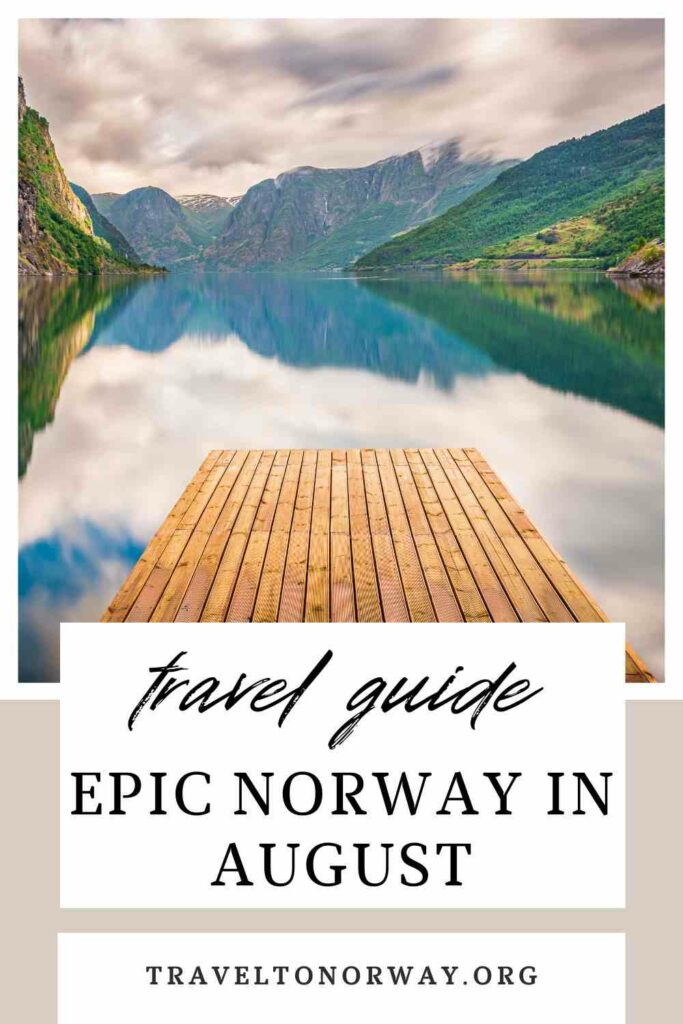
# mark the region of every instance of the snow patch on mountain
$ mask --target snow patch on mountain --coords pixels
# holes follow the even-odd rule
[[[211,210],[223,208],[231,208],[237,205],[242,196],[232,196],[228,197],[209,194],[198,194],[194,195],[179,195],[174,197],[179,204],[186,208],[196,210]]]

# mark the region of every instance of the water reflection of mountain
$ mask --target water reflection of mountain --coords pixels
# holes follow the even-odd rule
[[[661,425],[663,421],[663,303],[644,301],[641,293],[625,292],[604,276],[553,274],[508,278],[493,275],[452,279],[440,277],[379,279],[315,278],[257,275],[178,276],[146,282],[108,327],[97,320],[93,344],[128,344],[140,350],[159,351],[186,333],[219,339],[234,332],[255,352],[298,367],[354,367],[412,382],[425,373],[440,387],[449,389],[458,376],[488,373],[492,368],[522,373],[541,384],[601,401]]]
[[[488,356],[453,332],[426,320],[422,315],[390,305],[349,278],[313,278],[254,275],[178,275],[145,283],[119,317],[104,329],[97,322],[92,345],[126,344],[141,350],[160,351],[185,334],[220,340],[234,333],[254,352],[296,367],[348,367],[373,371],[391,377],[414,382],[424,372],[445,390],[451,387],[457,374],[484,374],[493,367]]]
[[[665,298],[665,284],[663,278],[635,278],[618,275],[609,277],[613,284],[621,291],[633,298],[638,305],[653,311],[663,310]]]
[[[100,277],[83,276],[54,279],[23,277],[19,284],[19,453],[19,476],[23,475],[30,459],[35,431],[41,430],[53,419],[60,391],[73,359],[85,350],[92,338],[96,323],[109,315],[114,308],[122,308],[119,300],[126,291],[124,277],[106,281]]]
[[[456,379],[496,372],[518,372],[553,389],[577,394],[620,408],[657,424],[663,423],[663,303],[661,297],[619,287],[603,276],[539,273],[527,276],[407,277],[365,279],[262,275],[171,275],[158,278],[80,278],[23,281],[20,288],[19,463],[21,476],[30,457],[34,433],[52,420],[60,390],[73,359],[94,347],[123,345],[158,354],[184,336],[195,335],[212,342],[235,334],[254,352],[296,367],[344,367],[361,369],[412,383],[424,375],[440,388],[451,389]]]
[[[515,371],[554,389],[578,394],[624,410],[662,426],[664,417],[664,310],[661,295],[653,297],[641,290],[624,290],[604,276],[554,272],[522,276],[462,275],[446,284],[433,278],[364,279],[365,287],[383,299],[420,314],[448,330],[456,331],[492,359],[497,366]]]

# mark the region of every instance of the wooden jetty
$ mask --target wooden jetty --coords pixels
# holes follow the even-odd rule
[[[537,529],[476,448],[414,449],[211,451],[147,547],[103,617],[103,621],[297,621],[584,622],[607,621],[604,613]],[[626,680],[634,682],[654,681],[641,659],[627,647]]]

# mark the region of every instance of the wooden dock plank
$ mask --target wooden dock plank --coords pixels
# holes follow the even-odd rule
[[[201,557],[193,573],[180,607],[176,615],[176,621],[199,621],[234,524],[252,480],[260,458],[260,452],[249,452],[242,463],[234,486],[219,515],[208,539]]]
[[[410,621],[410,613],[404,592],[393,539],[391,533],[374,450],[364,448],[361,453],[361,459],[371,537],[384,620],[389,621]]]
[[[577,621],[604,621],[605,617],[595,604],[589,599],[585,591],[570,577],[563,562],[551,548],[517,503],[509,494],[475,449],[466,449],[465,452],[482,479],[525,541],[528,547],[566,602]],[[471,456],[477,457],[477,463],[473,462]]]
[[[409,550],[414,546],[426,594],[429,599],[428,614],[443,622],[463,621],[463,616],[419,496],[410,468],[403,454],[396,451],[378,450],[377,457],[386,494],[397,492],[395,515],[398,527],[405,530],[410,539]]]
[[[403,499],[388,450],[376,450],[375,456],[387,514],[389,527],[392,536],[403,587],[412,621],[434,621],[435,611],[419,557],[408,518],[405,511]]]
[[[207,541],[231,490],[246,455],[244,452],[225,452],[227,458],[216,463],[226,467],[211,495],[175,566],[150,618],[151,621],[170,621],[175,618],[195,569],[203,553]]]
[[[226,470],[225,466],[218,461],[206,476],[178,525],[169,539],[152,572],[143,587],[128,614],[127,621],[145,622],[150,619],[166,587],[212,496]]]
[[[476,448],[325,450],[212,451],[206,457],[103,615],[103,621],[404,621],[475,622],[490,621],[607,622],[605,613],[522,509]],[[654,679],[639,656],[626,646],[625,680],[650,683]]]
[[[303,457],[303,451],[295,450],[290,453],[275,514],[254,608],[253,620],[261,622],[277,621],[286,560]]]
[[[456,535],[493,621],[520,621],[500,577],[507,575],[507,566],[501,562],[498,548],[490,534],[485,532],[482,542],[482,524],[478,523],[478,530],[466,513],[434,451],[422,449],[419,453],[426,467],[435,490],[453,531]]]
[[[305,604],[310,532],[317,459],[318,455],[317,451],[309,450],[304,452],[290,536],[285,565],[278,621],[290,621],[299,622],[303,620]]]
[[[304,618],[305,621],[330,621],[330,521],[331,499],[331,451],[324,450],[318,453],[313,499]]]
[[[330,519],[330,564],[331,568],[330,591],[331,621],[356,621],[352,556],[347,464],[346,451],[336,449],[332,454],[331,508]]]
[[[352,563],[358,622],[373,622],[382,621],[382,610],[370,528],[360,450],[348,450],[347,455],[347,466]]]
[[[204,480],[222,453],[218,450],[210,452],[203,461],[198,471],[188,484],[168,515],[155,534],[103,616],[101,621],[124,621],[129,611],[153,569],[175,529]]]
[[[276,455],[250,533],[226,617],[228,621],[250,621],[252,617],[266,552],[289,457],[289,450],[279,450]]]
[[[201,615],[201,621],[214,622],[224,621],[259,505],[276,455],[275,451],[263,451],[260,456],[257,467],[236,518]]]
[[[490,615],[456,535],[453,531],[421,456],[417,451],[396,450],[393,455],[397,466],[407,465],[419,498],[444,564],[455,596],[461,609],[465,621],[492,621]]]
[[[477,449],[470,448],[463,451],[499,504],[537,558],[560,595],[574,614],[576,621],[608,621],[607,617],[595,600],[579,582],[563,560],[540,533]],[[627,644],[626,655],[626,681],[653,682],[654,678],[642,661]]]
[[[489,560],[497,578],[503,587],[520,621],[547,621],[547,617],[536,600],[524,575],[517,567],[501,537],[491,523],[476,497],[457,467],[444,450],[438,449],[434,454],[449,482],[453,491],[481,544]]]
[[[574,622],[574,617],[538,564],[521,537],[513,527],[469,459],[457,450],[439,450],[438,455],[458,493],[467,494],[474,508],[487,519],[491,529],[508,554],[509,560],[504,556],[506,564],[511,565],[508,589],[523,621],[533,621],[532,616],[538,615],[538,620]]]

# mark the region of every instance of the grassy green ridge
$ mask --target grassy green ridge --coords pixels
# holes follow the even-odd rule
[[[611,265],[642,246],[647,239],[664,237],[664,183],[662,170],[639,179],[622,195],[579,217],[557,222],[535,233],[520,236],[504,243],[485,248],[482,252],[483,259],[581,259],[592,258],[606,265]]]
[[[359,269],[420,265],[446,265],[479,257],[486,248],[532,232],[537,232],[558,221],[577,217],[618,196],[645,174],[664,168],[664,107],[660,106],[637,117],[579,139],[572,139],[541,151],[528,160],[506,171],[487,187],[428,223],[386,243],[361,258],[355,265]]]
[[[51,141],[48,122],[32,108],[28,108],[19,126],[18,154],[20,182],[27,183],[35,189],[35,212],[40,234],[31,253],[32,260],[24,260],[27,267],[35,266],[45,271],[88,273],[131,271],[142,269],[138,263],[117,255],[107,241],[92,235],[92,223],[86,210],[69,187]]]

